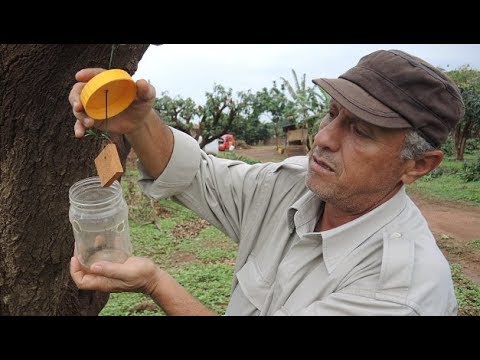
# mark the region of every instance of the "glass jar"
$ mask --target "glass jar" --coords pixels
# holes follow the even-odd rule
[[[69,218],[73,228],[77,257],[83,266],[90,267],[93,263],[103,260],[120,263],[125,262],[132,254],[132,248],[129,234],[128,207],[123,195],[122,188],[118,180],[108,187],[102,187],[99,177],[91,177],[79,181],[72,185],[69,191],[70,206],[69,213]]]

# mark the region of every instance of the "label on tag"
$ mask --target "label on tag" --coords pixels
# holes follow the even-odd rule
[[[101,181],[102,187],[107,187],[109,186],[124,173],[115,143],[110,143],[102,150],[95,160],[96,169]]]

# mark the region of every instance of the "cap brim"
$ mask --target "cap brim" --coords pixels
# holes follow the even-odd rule
[[[320,78],[312,81],[321,87],[335,100],[352,113],[362,120],[381,127],[390,128],[412,128],[411,124],[397,113],[373,97],[359,86],[347,80],[339,78],[337,79],[330,79]]]

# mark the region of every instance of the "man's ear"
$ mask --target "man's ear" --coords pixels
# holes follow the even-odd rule
[[[437,168],[443,159],[443,152],[440,150],[432,150],[425,153],[422,158],[415,160],[407,160],[406,167],[403,174],[401,178],[404,184],[409,184],[413,182],[417,179],[429,173],[436,168]]]

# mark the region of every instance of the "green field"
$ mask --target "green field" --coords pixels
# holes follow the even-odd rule
[[[409,186],[407,190],[421,194],[423,196],[434,199],[452,201],[457,201],[464,202],[470,205],[480,206],[480,181],[473,181],[467,182],[462,179],[462,174],[463,162],[459,161],[455,161],[452,157],[446,157],[438,168],[432,173],[418,180]],[[466,155],[465,156],[465,161],[473,162],[478,155]]]

